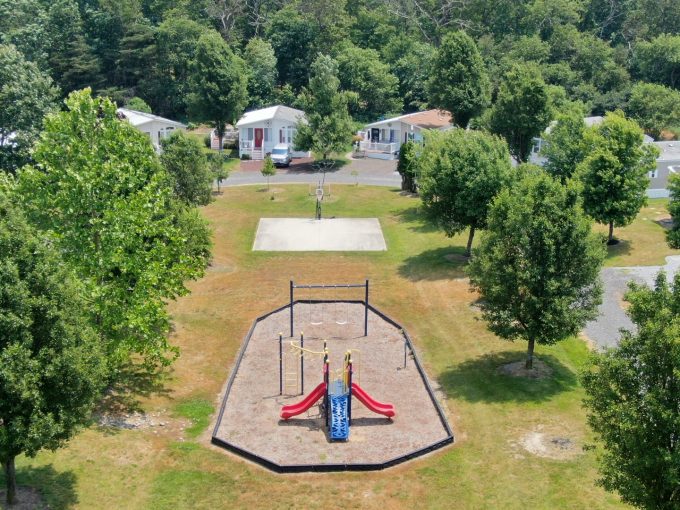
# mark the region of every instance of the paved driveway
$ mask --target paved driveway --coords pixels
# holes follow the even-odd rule
[[[585,335],[600,348],[616,346],[620,337],[619,329],[623,328],[634,331],[635,326],[626,314],[622,306],[624,302],[623,298],[628,288],[628,283],[632,281],[653,287],[656,276],[660,270],[664,270],[670,281],[676,272],[680,272],[680,256],[667,256],[665,266],[645,266],[604,268],[601,272],[601,276],[604,286],[603,301],[599,309],[599,318],[587,324],[584,330]]]
[[[362,159],[352,159],[345,165],[326,172],[324,182],[334,184],[352,184],[358,181],[360,184],[393,187],[400,187],[401,179],[396,170],[397,161]],[[324,178],[324,174],[313,167],[311,158],[294,159],[290,167],[277,169],[277,174],[270,178],[270,183],[317,183]],[[242,161],[238,169],[231,172],[229,177],[223,184],[227,186],[233,186],[265,183],[266,179],[261,175],[262,161]],[[352,174],[353,170],[357,172],[356,176]]]

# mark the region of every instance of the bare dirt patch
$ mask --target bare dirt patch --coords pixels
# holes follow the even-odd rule
[[[101,414],[96,417],[97,425],[104,428],[127,430],[154,429],[173,431],[182,430],[190,425],[188,421],[168,417],[167,412],[164,410],[150,413],[135,412],[120,414]]]
[[[13,510],[49,510],[50,508],[48,504],[43,499],[39,491],[35,488],[23,486],[18,486],[17,489],[16,503],[10,507]],[[3,504],[3,508],[5,508],[6,494],[6,490],[0,490],[0,500]]]
[[[583,452],[574,439],[566,436],[540,430],[536,430],[528,433],[520,438],[519,445],[528,452],[539,457],[560,460],[569,460],[579,455]]]
[[[515,377],[521,377],[533,379],[542,379],[551,376],[553,372],[552,368],[545,363],[534,357],[533,364],[533,368],[528,371],[525,367],[525,361],[523,360],[506,364],[499,367],[498,371],[503,374]]]

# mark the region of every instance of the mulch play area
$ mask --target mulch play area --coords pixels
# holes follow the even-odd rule
[[[368,335],[364,337],[364,316],[366,308],[362,302],[297,302],[293,305],[295,338],[290,337],[290,305],[257,319],[245,341],[229,381],[219,417],[213,433],[213,443],[232,451],[274,470],[284,472],[382,469],[452,443],[453,435],[444,415],[434,396],[407,335],[399,325],[371,306],[368,307]],[[371,411],[354,396],[351,403],[351,417],[348,440],[331,442],[324,414],[323,397],[305,411],[286,420],[280,419],[281,407],[303,401],[323,380],[323,359],[324,339],[329,357],[329,380],[340,378],[345,354],[350,349],[353,366],[353,381],[376,401],[393,404],[396,415],[391,419]],[[283,334],[282,346],[283,358],[281,375],[279,368],[279,332]],[[304,331],[304,351],[299,348],[300,331]],[[302,374],[304,381],[304,395],[300,391]],[[305,368],[300,372],[301,352]],[[280,383],[284,392],[280,396]]]

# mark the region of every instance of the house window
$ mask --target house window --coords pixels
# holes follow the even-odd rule
[[[396,130],[392,129],[390,129],[389,132],[389,142],[392,143],[396,142]]]
[[[287,126],[279,129],[279,143],[283,143],[292,144],[295,135],[296,129],[294,126]]]
[[[649,178],[650,178],[654,179],[658,177],[658,169],[655,169],[649,172],[648,173]]]
[[[270,141],[270,132],[271,128],[264,128],[264,141],[266,142]]]
[[[253,128],[247,128],[247,135],[246,140],[250,141],[253,140],[254,133]]]

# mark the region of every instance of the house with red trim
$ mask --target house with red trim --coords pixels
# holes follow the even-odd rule
[[[235,126],[238,132],[239,144],[239,157],[248,157],[254,160],[262,160],[276,145],[285,144],[292,148],[298,122],[307,122],[303,111],[281,105],[277,105],[244,113]],[[293,157],[309,157],[309,152],[292,151]]]

